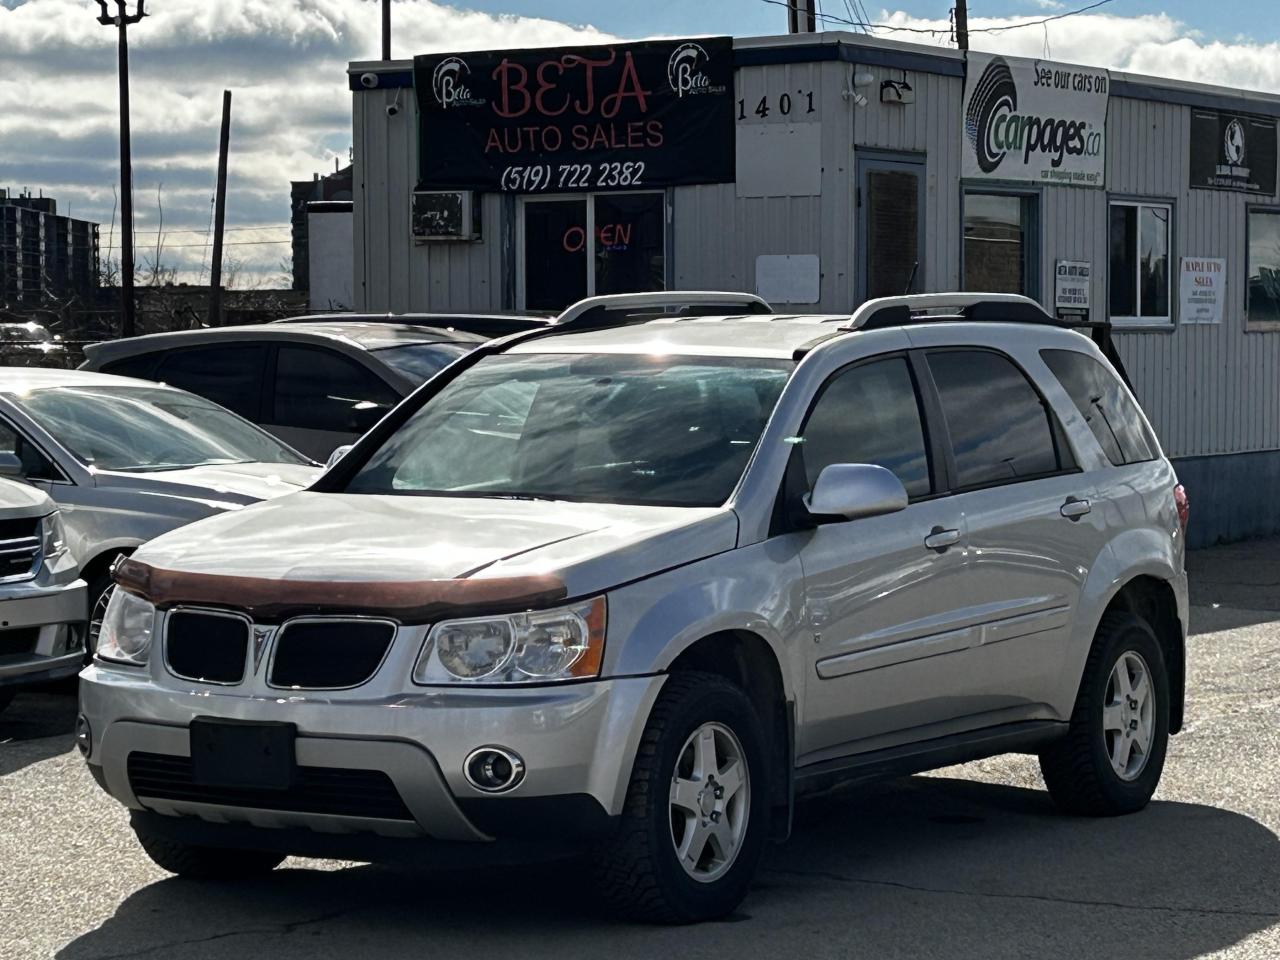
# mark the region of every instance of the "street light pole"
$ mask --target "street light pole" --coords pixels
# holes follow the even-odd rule
[[[127,15],[126,0],[115,0],[118,12],[113,16],[107,10],[107,0],[96,0],[101,10],[98,20],[101,24],[118,27],[118,68],[120,92],[120,150],[122,213],[122,260],[120,273],[122,305],[121,336],[132,337],[135,332],[134,270],[134,235],[131,158],[127,26],[139,22],[145,15],[145,0],[138,0],[136,14]]]

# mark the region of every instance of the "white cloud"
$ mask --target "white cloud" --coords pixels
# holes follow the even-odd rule
[[[230,237],[234,241],[288,238],[289,182],[346,162],[351,122],[346,70],[350,60],[376,59],[380,51],[380,2],[372,0],[162,0],[130,34],[133,150],[136,218],[140,253],[153,248],[158,214],[155,189],[162,183],[169,262],[183,266],[194,280],[202,262],[214,175],[222,89],[234,91],[228,223],[233,227],[271,227]],[[95,5],[85,0],[4,0],[0,16],[0,187],[40,189],[59,200],[61,212],[102,221],[105,249],[118,171],[115,31],[97,23]],[[535,18],[490,15],[456,9],[430,0],[395,0],[393,53],[401,58],[436,50],[523,47],[609,39],[598,30]],[[274,273],[291,252],[287,244],[253,243],[230,251],[261,271]]]
[[[221,90],[229,87],[234,93],[229,224],[270,227],[235,239],[288,237],[288,182],[345,163],[350,139],[350,104],[345,67],[350,60],[376,58],[381,43],[378,0],[163,0],[131,34],[135,186],[140,248],[146,246],[157,219],[155,186],[164,183],[165,221],[173,260],[198,271],[213,182]],[[98,23],[90,0],[0,0],[0,186],[41,188],[76,215],[109,222],[117,163],[114,32]],[[974,49],[1043,57],[1047,38],[1053,59],[1250,89],[1280,91],[1280,44],[1242,40],[1207,42],[1182,23],[1166,15],[1126,17],[1094,12],[1000,33],[982,32],[991,27],[1042,20],[1061,0],[1029,0],[1044,9],[1015,18],[970,18]],[[533,46],[609,39],[601,30],[542,19],[482,14],[427,0],[395,0],[395,55],[405,58],[429,51]],[[878,35],[922,43],[949,44],[949,23],[883,10],[875,19],[898,28]],[[270,272],[289,254],[288,244],[235,247],[235,254]]]
[[[1045,16],[1041,14],[1001,18],[976,17],[969,20],[971,48],[978,50],[1034,57],[1044,56],[1046,37],[1054,60],[1243,89],[1280,92],[1280,43],[1241,38],[1231,42],[1207,42],[1185,24],[1165,14],[1126,17],[1100,13],[1069,16],[1039,25]],[[945,19],[929,20],[883,9],[876,21],[898,29],[876,30],[876,36],[937,45],[950,45],[950,26]],[[999,32],[983,32],[990,28],[1015,24],[1037,24]]]

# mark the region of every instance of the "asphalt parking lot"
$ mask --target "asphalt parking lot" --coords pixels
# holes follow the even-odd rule
[[[729,921],[690,928],[655,928],[614,924],[595,911],[580,876],[562,867],[478,872],[414,873],[364,865],[292,860],[266,880],[220,887],[176,880],[151,865],[132,839],[124,810],[95,787],[73,747],[74,699],[66,690],[23,694],[0,718],[0,956],[3,960],[145,958],[498,957],[539,958],[713,957],[1020,958],[1280,958],[1280,540],[1218,548],[1192,555],[1193,606],[1187,731],[1173,740],[1160,793],[1146,813],[1108,821],[1073,820],[1054,813],[1031,758],[1003,758],[812,800],[801,808],[793,840],[770,850],[753,893]]]

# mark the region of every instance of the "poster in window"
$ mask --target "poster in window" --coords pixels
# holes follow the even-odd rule
[[[735,113],[732,40],[726,37],[421,56],[415,58],[414,77],[419,116],[419,189],[468,189],[530,194],[556,194],[630,190],[685,184],[732,182],[735,177]]]
[[[1277,133],[1275,120],[1206,110],[1192,110],[1190,152],[1190,184],[1191,188],[1227,190],[1266,195],[1275,194],[1277,167]]]

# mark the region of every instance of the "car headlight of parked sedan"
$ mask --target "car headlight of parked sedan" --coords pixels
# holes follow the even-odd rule
[[[67,552],[67,538],[63,522],[60,513],[54,511],[41,519],[41,547],[43,560],[47,565],[58,559]]]
[[[461,683],[495,684],[516,683],[541,683],[593,678],[600,674],[605,640],[606,602],[603,596],[551,610],[444,621],[433,626],[415,666],[413,680],[420,684]]]
[[[101,660],[142,667],[147,664],[152,644],[156,611],[154,605],[145,599],[118,588],[113,591],[104,615],[96,653]]]

